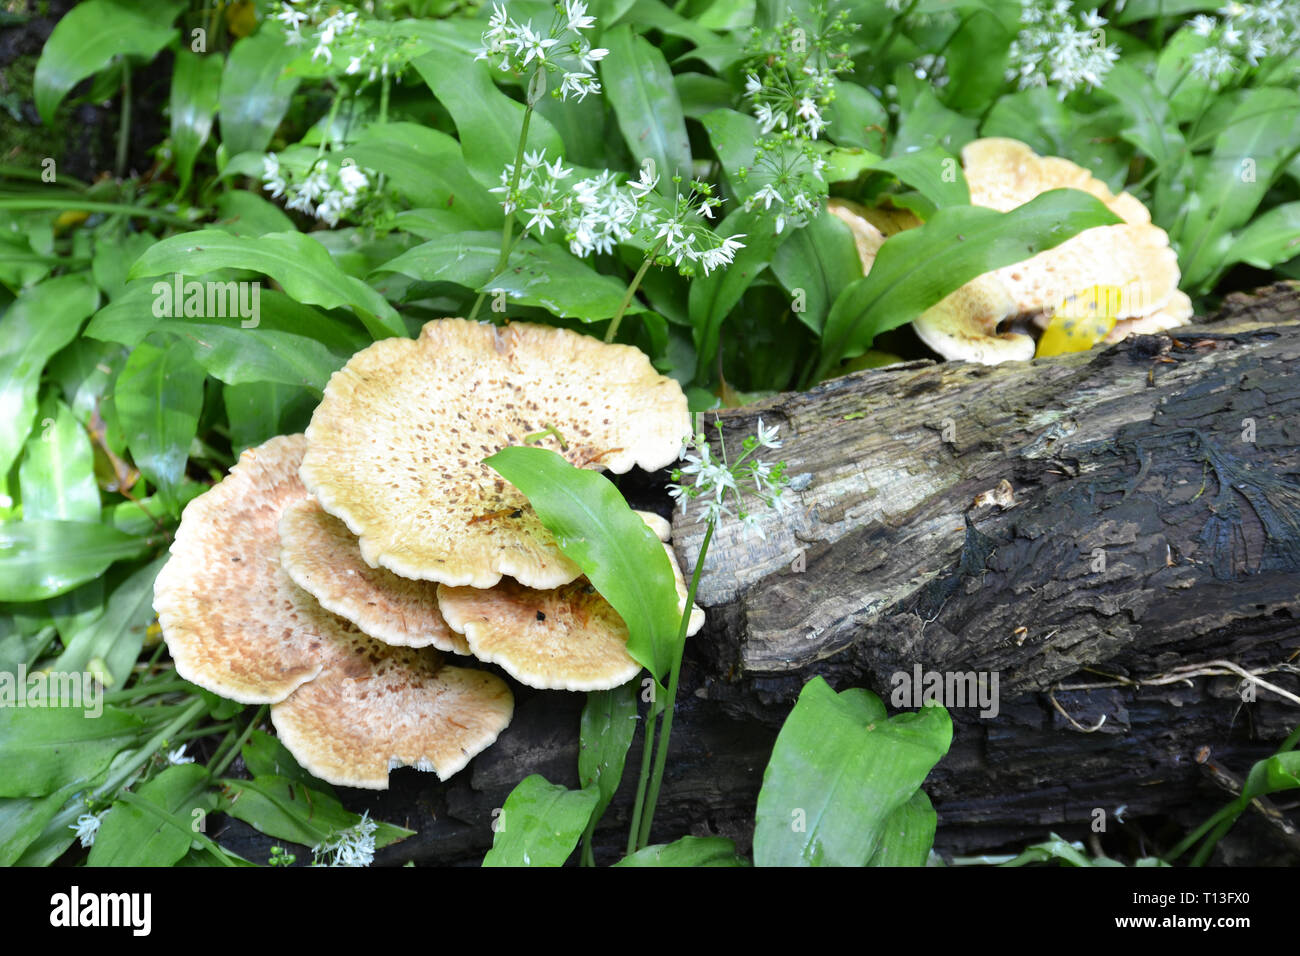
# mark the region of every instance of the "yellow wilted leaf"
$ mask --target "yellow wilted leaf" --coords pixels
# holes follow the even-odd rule
[[[1044,357],[1089,350],[1104,338],[1114,327],[1121,311],[1125,287],[1095,284],[1064,298],[1055,311],[1050,322],[1037,344],[1036,357]]]
[[[232,36],[239,38],[247,37],[257,28],[256,5],[250,0],[236,0],[226,8],[225,15],[227,27]]]

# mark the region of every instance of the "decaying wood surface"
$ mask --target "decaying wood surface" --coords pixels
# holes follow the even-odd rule
[[[655,840],[708,832],[731,836],[747,851],[754,804],[773,739],[804,681],[820,673],[836,687],[866,686],[887,699],[899,673],[980,674],[997,678],[996,717],[978,705],[954,708],[955,742],[926,785],[940,816],[936,848],[947,855],[1021,847],[1055,832],[1083,840],[1104,811],[1103,850],[1137,854],[1168,844],[1231,798],[1230,788],[1300,720],[1300,288],[1293,283],[1230,299],[1216,321],[1083,354],[994,367],[922,362],[863,372],[719,416],[728,446],[764,425],[778,424],[794,493],[789,511],[764,518],[762,540],[724,524],[713,537],[698,598],[710,621],[690,646]],[[521,690],[514,722],[498,743],[445,786],[416,771],[398,771],[387,794],[348,793],[345,803],[421,831],[380,859],[473,863],[491,843],[491,816],[517,781],[532,772],[575,787],[579,695]],[[1222,860],[1248,862],[1297,861],[1299,812],[1280,799],[1271,820],[1256,813],[1224,845]],[[637,740],[621,792],[599,832],[598,861],[614,860],[622,843],[639,752]],[[687,567],[697,552],[703,526],[678,514],[673,542]],[[266,841],[232,823],[231,847],[262,860]]]

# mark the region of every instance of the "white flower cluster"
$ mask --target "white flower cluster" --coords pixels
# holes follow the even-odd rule
[[[587,14],[587,5],[581,0],[563,0],[555,5],[556,15],[546,32],[534,27],[531,20],[521,24],[508,17],[503,7],[496,3],[489,21],[489,29],[482,34],[482,45],[475,59],[486,60],[504,72],[523,73],[529,69],[562,75],[558,95],[566,101],[571,94],[581,101],[590,93],[601,93],[601,86],[596,77],[596,65],[610,52],[603,48],[593,48],[581,32],[595,26],[595,18]]]
[[[314,865],[334,867],[368,867],[373,861],[375,850],[375,834],[378,826],[370,820],[366,810],[357,824],[349,828],[335,832],[332,836],[312,848]]]
[[[1243,75],[1248,69],[1257,67],[1267,58],[1275,55],[1284,58],[1292,57],[1300,47],[1300,4],[1283,0],[1265,0],[1259,3],[1229,3],[1217,11],[1218,18],[1202,14],[1187,22],[1193,33],[1208,40],[1207,45],[1192,56],[1190,65],[1193,73],[1207,80],[1217,90],[1229,77]]]
[[[366,196],[371,180],[367,173],[348,160],[332,165],[327,157],[322,157],[306,169],[300,169],[287,163],[282,163],[274,152],[263,158],[263,189],[269,192],[272,198],[288,197],[284,208],[297,210],[316,217],[332,227],[337,225],[343,215],[353,211]]]
[[[280,0],[281,11],[274,18],[284,24],[286,45],[311,47],[311,62],[320,62],[327,67],[335,67],[335,58],[338,53],[337,72],[350,76],[363,76],[368,81],[400,72],[407,60],[405,45],[381,42],[387,34],[380,33],[377,43],[369,21],[362,17],[358,10],[343,9],[337,0]],[[380,29],[385,24],[374,24]]]
[[[1006,79],[1022,90],[1035,87],[1056,86],[1062,99],[1069,92],[1084,84],[1089,89],[1099,86],[1119,56],[1119,46],[1106,44],[1103,28],[1108,21],[1095,10],[1075,16],[1070,0],[1021,0],[1020,31],[1011,44]]]
[[[88,848],[93,846],[100,826],[104,816],[108,813],[107,809],[96,814],[86,813],[79,816],[75,824],[68,826],[75,831],[75,836],[80,842],[81,848]]]
[[[765,537],[756,514],[744,507],[746,497],[756,498],[764,505],[779,512],[785,509],[786,503],[782,496],[787,483],[784,462],[771,463],[755,456],[759,449],[777,449],[781,447],[775,426],[765,428],[760,417],[757,423],[757,434],[746,438],[742,444],[742,455],[733,463],[728,463],[720,435],[721,461],[714,457],[711,446],[702,432],[693,435],[681,456],[687,464],[673,471],[669,493],[687,513],[692,502],[699,502],[700,512],[697,520],[715,523],[724,515],[738,517],[746,531]],[[693,478],[689,484],[682,484],[683,478]],[[714,425],[721,430],[720,421]],[[727,501],[735,505],[734,511]]]
[[[789,224],[799,229],[820,212],[827,189],[821,174],[826,162],[814,145],[829,123],[823,112],[834,98],[835,76],[853,67],[841,38],[854,29],[843,12],[828,20],[823,8],[815,9],[811,36],[793,15],[774,29],[756,32],[747,47],[747,70],[744,97],[749,100],[761,134],[753,166],[739,171],[743,182],[752,176],[760,185],[744,203],[746,212],[761,207],[766,213],[775,209],[775,230],[778,235]]]
[[[654,234],[654,243],[661,243],[673,265],[690,275],[691,264],[699,263],[706,274],[733,261],[742,234],[722,239],[699,221],[700,212],[711,217],[711,210],[721,203],[702,182],[690,184],[702,199],[680,199],[671,210],[655,191],[659,179],[643,167],[638,179],[620,184],[616,174],[607,170],[569,184],[574,170],[563,167],[562,157],[548,164],[544,150],[525,153],[516,189],[511,190],[515,177],[515,164],[508,164],[501,172],[501,184],[490,191],[505,195],[502,204],[507,215],[521,210],[529,217],[523,231],[544,235],[548,229],[560,229],[575,256],[586,257],[594,252],[611,253],[616,244],[632,240],[639,234]]]

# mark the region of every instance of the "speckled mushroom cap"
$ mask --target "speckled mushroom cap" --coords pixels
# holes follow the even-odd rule
[[[559,432],[534,443],[557,451],[574,465],[625,472],[635,465],[651,471],[675,461],[690,427],[685,396],[676,381],[656,373],[645,354],[629,346],[610,345],[564,329],[516,322],[501,328],[460,318],[428,322],[417,340],[387,338],[358,353],[332,377],[307,431],[309,448],[300,475],[326,511],[342,519],[359,540],[363,560],[409,578],[486,588],[508,574],[527,586],[545,588],[566,584],[580,575],[577,566],[563,555],[522,494],[482,461],[491,454],[552,428]]]
[[[278,524],[284,510],[307,494],[297,475],[307,445],[302,435],[278,437],[245,452],[228,476],[187,506],[168,561],[155,582],[155,604],[163,635],[181,676],[213,692],[243,703],[270,703],[278,727],[286,728],[285,745],[305,767],[331,783],[383,788],[389,765],[416,764],[448,776],[484,747],[509,723],[513,704],[508,687],[496,675],[442,666],[440,655],[429,649],[391,648],[360,633],[354,625],[322,608],[309,594],[296,586],[281,563]],[[416,719],[429,717],[429,726],[415,727]],[[343,704],[347,709],[329,710],[325,705]]]
[[[387,789],[389,770],[402,765],[436,773],[443,781],[463,768],[473,756],[490,746],[513,717],[513,696],[504,681],[489,672],[444,665],[438,651],[387,646],[357,633],[343,650],[333,656],[317,677],[271,708],[272,721],[282,742],[306,770],[333,784],[371,789]]]
[[[584,577],[555,589],[541,590],[527,588],[507,579],[488,589],[439,586],[439,604],[448,623],[454,630],[464,633],[476,658],[498,664],[521,683],[537,688],[586,691],[616,688],[636,676],[642,667],[627,652],[628,629],[620,616]],[[665,544],[676,579],[680,608],[684,608],[687,588],[671,550]],[[688,626],[688,636],[696,634],[704,622],[704,611],[693,606]]]
[[[322,609],[310,596],[295,587],[280,565],[276,526],[284,507],[306,494],[296,472],[306,447],[305,439],[300,435],[275,438],[243,453],[227,477],[186,506],[166,563],[155,581],[155,605],[162,633],[180,676],[205,689],[245,704],[274,703],[319,673],[330,644],[348,638],[348,625]]]
[[[959,288],[913,320],[913,328],[922,341],[945,358],[991,365],[1014,360],[1026,361],[1034,357],[1035,343],[1031,336],[1013,332],[999,333],[997,327],[1001,321],[1015,313],[1015,305],[1009,293],[996,276],[990,273],[978,277]]]
[[[447,626],[438,609],[436,583],[406,579],[382,568],[372,568],[361,559],[357,540],[340,520],[324,512],[315,498],[308,496],[286,507],[279,521],[280,555],[282,565],[296,584],[314,597],[326,609],[354,623],[363,633],[391,645],[434,648],[463,655],[471,654],[466,640]]]
[[[970,142],[962,149],[962,161],[972,203],[1005,212],[1027,202],[1042,193],[1055,188],[1075,188],[1091,194],[1126,221],[1122,224],[1091,228],[1027,260],[995,271],[1012,296],[1018,313],[1039,315],[1044,325],[1051,311],[1068,297],[1096,284],[1137,290],[1125,296],[1122,318],[1152,314],[1166,307],[1176,292],[1180,275],[1176,255],[1164,230],[1152,224],[1148,210],[1130,193],[1113,194],[1105,184],[1074,163],[1058,157],[1041,157],[1023,142],[1004,138],[986,138]]]

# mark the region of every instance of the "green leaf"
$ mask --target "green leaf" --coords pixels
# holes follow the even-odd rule
[[[533,774],[521,781],[510,794],[496,820],[493,846],[484,857],[483,866],[562,866],[574,850],[599,797],[594,790],[572,790],[550,783],[541,775]]]
[[[1126,179],[1131,151],[1115,142],[1125,119],[1118,111],[1102,110],[1094,114],[1085,114],[1066,106],[1052,89],[1040,87],[1000,97],[985,118],[980,131],[983,137],[1003,136],[1021,140],[1041,155],[1066,157],[1109,185],[1115,193],[1121,191]]]
[[[344,273],[321,244],[299,232],[274,233],[257,238],[232,235],[219,229],[206,229],[162,239],[137,260],[129,275],[133,278],[170,273],[201,275],[220,269],[242,269],[264,273],[279,283],[287,295],[301,303],[329,308],[349,307],[355,312],[375,338],[407,335],[401,319],[380,294],[359,280]]]
[[[458,131],[465,163],[481,185],[492,187],[499,185],[502,169],[515,161],[525,106],[506,95],[493,84],[489,70],[469,57],[452,51],[437,51],[412,60],[413,64],[441,104],[450,112]],[[552,160],[562,155],[563,149],[561,138],[544,118],[535,113],[531,116],[526,149],[544,150]]]
[[[469,173],[458,141],[444,133],[416,123],[389,123],[369,125],[354,142],[341,151],[341,157],[353,159],[359,166],[385,173],[391,185],[415,206],[453,211],[472,229],[496,228],[499,234],[503,209],[493,196]]]
[[[98,577],[114,561],[138,556],[150,546],[150,541],[98,523],[41,520],[43,521],[0,522],[0,601],[26,601],[39,600],[62,594],[85,582]]]
[[[30,702],[34,675],[28,675],[28,688],[16,688],[16,675],[0,673],[0,697],[7,702],[0,710],[0,797],[36,797],[55,792],[74,779],[91,778],[107,768],[118,752],[139,742],[146,726],[139,716],[111,706],[88,706],[88,697],[82,699],[83,708],[42,705],[22,707],[15,706],[15,694]],[[84,691],[83,674],[58,676],[63,690],[73,690],[72,702]],[[100,707],[103,713],[93,716]],[[76,688],[66,686],[70,681]]]
[[[243,190],[232,190],[217,197],[216,206],[220,219],[213,226],[240,236],[260,237],[268,233],[291,231],[295,229],[293,222],[280,208],[255,193]]]
[[[755,143],[759,136],[757,122],[751,117],[731,109],[717,109],[704,116],[701,121],[706,131],[719,163],[727,178],[727,182],[739,203],[747,199],[763,186],[757,177],[747,174],[743,179],[737,174],[741,169],[752,170],[756,155]]]
[[[917,790],[908,802],[894,811],[881,825],[880,843],[867,865],[875,867],[890,867],[901,866],[918,867],[925,866],[932,848],[937,827],[937,816],[927,795],[923,790]]]
[[[691,153],[683,114],[668,65],[662,53],[643,37],[634,34],[630,23],[605,32],[602,39],[610,54],[600,63],[600,73],[605,95],[613,108],[626,144],[639,165],[646,157],[653,160],[662,184],[669,184],[673,175],[681,175],[684,182],[692,176]]]
[[[940,147],[930,146],[903,153],[897,153],[889,159],[884,159],[874,163],[869,168],[889,173],[901,181],[914,188],[939,208],[956,205],[966,205],[970,203],[969,191],[964,175],[956,158]]]
[[[271,382],[259,382],[225,386],[223,390],[223,402],[231,429],[232,452],[237,455],[245,449],[259,445],[271,437],[303,431],[309,422],[313,411],[318,402],[318,396],[308,390]]]
[[[477,291],[505,291],[509,302],[516,305],[541,307],[561,318],[575,318],[588,322],[611,318],[616,314],[626,290],[625,284],[610,276],[602,275],[557,245],[543,245],[529,239],[522,240],[512,252],[505,272],[491,279],[499,256],[501,238],[498,232],[476,231],[439,237],[415,247],[380,267],[377,271],[395,271],[423,281],[450,281]],[[641,306],[629,307],[629,312],[641,311]]]
[[[162,499],[177,512],[177,492],[184,474],[190,446],[195,437],[203,402],[204,373],[189,355],[189,349],[184,343],[172,342],[165,350],[143,342],[133,350],[116,383],[114,400],[134,463],[157,489]]]
[[[1171,115],[1168,101],[1144,72],[1129,63],[1121,61],[1116,63],[1106,77],[1103,92],[1112,97],[1127,123],[1120,131],[1120,135],[1144,154],[1162,171],[1172,169],[1186,148],[1186,144],[1176,122]]]
[[[182,764],[168,767],[134,791],[138,797],[174,818],[172,822],[144,807],[119,801],[114,803],[102,821],[87,861],[87,866],[171,866],[189,851],[193,833],[201,832],[207,812],[216,805],[215,795],[206,791],[209,778],[207,768],[200,764]],[[178,823],[192,829],[180,829]]]
[[[247,770],[255,779],[274,776],[305,785],[319,792],[333,795],[333,787],[304,770],[277,737],[255,729],[241,751]]]
[[[814,376],[819,380],[831,372],[842,358],[862,354],[878,333],[903,325],[976,276],[1023,260],[1055,246],[1087,228],[1117,223],[1121,220],[1095,198],[1078,190],[1058,189],[1041,194],[1028,203],[1005,213],[977,206],[954,206],[938,211],[929,222],[894,235],[884,243],[869,274],[846,287],[832,307],[823,335],[821,361]]]
[[[807,683],[777,738],[758,799],[754,840],[754,861],[757,866],[861,866],[868,862],[879,847],[892,814],[910,801],[935,763],[948,751],[952,732],[951,718],[942,707],[929,706],[917,713],[886,719],[879,698],[856,688],[837,695],[820,676]]]
[[[581,717],[578,768],[582,789],[594,788],[599,795],[588,826],[592,831],[615,794],[622,778],[627,753],[638,724],[637,704],[638,683],[631,681],[615,689],[589,693]]]
[[[697,378],[707,379],[711,373],[723,322],[755,279],[767,266],[780,240],[772,231],[771,221],[758,209],[748,212],[737,208],[723,220],[716,231],[722,237],[743,233],[745,247],[737,252],[732,263],[716,270],[706,277],[698,277],[691,284],[688,301],[690,318],[694,329],[694,342],[697,352]]]
[[[598,592],[612,605],[629,628],[628,654],[660,680],[667,673],[676,652],[680,617],[675,579],[667,554],[658,538],[629,507],[620,492],[607,478],[595,471],[575,468],[553,451],[534,447],[507,447],[485,461],[525,495],[563,552],[579,565]]]
[[[230,52],[221,77],[219,99],[221,136],[224,152],[231,157],[246,152],[264,152],[287,109],[299,81],[298,77],[285,72],[285,67],[296,57],[296,50],[285,43],[283,34],[274,30],[262,30],[235,43]]]
[[[837,216],[823,213],[811,221],[807,227],[795,231],[776,251],[771,264],[772,271],[793,301],[792,308],[801,304],[803,309],[795,309],[795,315],[814,332],[820,334],[831,307],[845,287],[862,276],[862,266],[851,231]]]
[[[44,519],[93,522],[99,520],[101,503],[94,472],[93,448],[85,430],[70,409],[61,401],[47,400],[40,409],[40,428],[27,442],[26,451],[19,469],[24,519],[29,520]]]
[[[1300,148],[1300,92],[1267,86],[1252,90],[1230,114],[1226,127],[1217,135],[1211,156],[1197,164],[1196,187],[1186,196],[1182,219],[1169,231],[1178,250],[1184,288],[1208,291],[1222,268],[1222,257],[1228,247],[1227,233],[1248,221],[1272,184]]]
[[[221,55],[199,56],[182,45],[177,54],[172,82],[170,103],[172,144],[176,159],[181,192],[188,186],[196,157],[209,137],[216,108],[224,63]]]
[[[944,52],[948,82],[944,90],[946,105],[960,111],[982,111],[1002,93],[1010,46],[1016,27],[1007,28],[995,13],[985,9],[972,11],[948,40]],[[1019,6],[1013,2],[1012,22],[1018,22]]]
[[[325,841],[339,831],[351,828],[361,821],[361,817],[346,810],[334,795],[305,786],[299,779],[260,775],[251,780],[224,779],[218,782],[223,790],[219,809],[272,837],[313,847]],[[413,831],[376,820],[375,845],[378,849],[413,835]]]
[[[56,792],[38,798],[0,798],[0,866],[7,867],[13,866],[30,844],[38,837],[55,815],[77,791],[86,788],[85,780],[75,780]]]
[[[47,126],[53,124],[55,110],[66,94],[82,80],[104,69],[117,57],[138,56],[151,59],[178,33],[172,23],[185,4],[179,0],[86,0],[72,8],[57,24],[42,48],[33,79],[34,100],[41,119]]]
[[[860,148],[876,152],[884,151],[891,120],[885,106],[874,96],[859,84],[842,80],[835,80],[833,84],[835,95],[827,112],[829,123],[827,134],[837,145]]]
[[[0,318],[0,475],[7,473],[31,430],[37,406],[38,386],[42,370],[53,355],[73,340],[83,320],[97,307],[98,293],[82,274],[49,279],[19,294]]]
[[[1221,266],[1238,261],[1266,270],[1300,255],[1300,202],[1294,201],[1274,207],[1257,218],[1236,235],[1228,249],[1226,262],[1220,262]]]
[[[106,687],[119,688],[130,673],[139,655],[147,629],[153,619],[153,587],[156,576],[167,559],[165,554],[131,575],[114,589],[102,614],[67,640],[65,648],[52,666],[55,671],[70,672],[86,670],[92,661],[101,661]]]
[[[735,846],[731,840],[720,837],[702,837],[687,836],[668,844],[650,845],[614,864],[618,867],[728,867],[747,866],[749,862],[737,854]]]
[[[930,86],[926,85],[921,90],[911,107],[904,115],[895,138],[890,145],[890,155],[898,157],[922,148],[940,147],[949,151],[955,151],[976,137],[977,121],[947,108],[940,102]]]

